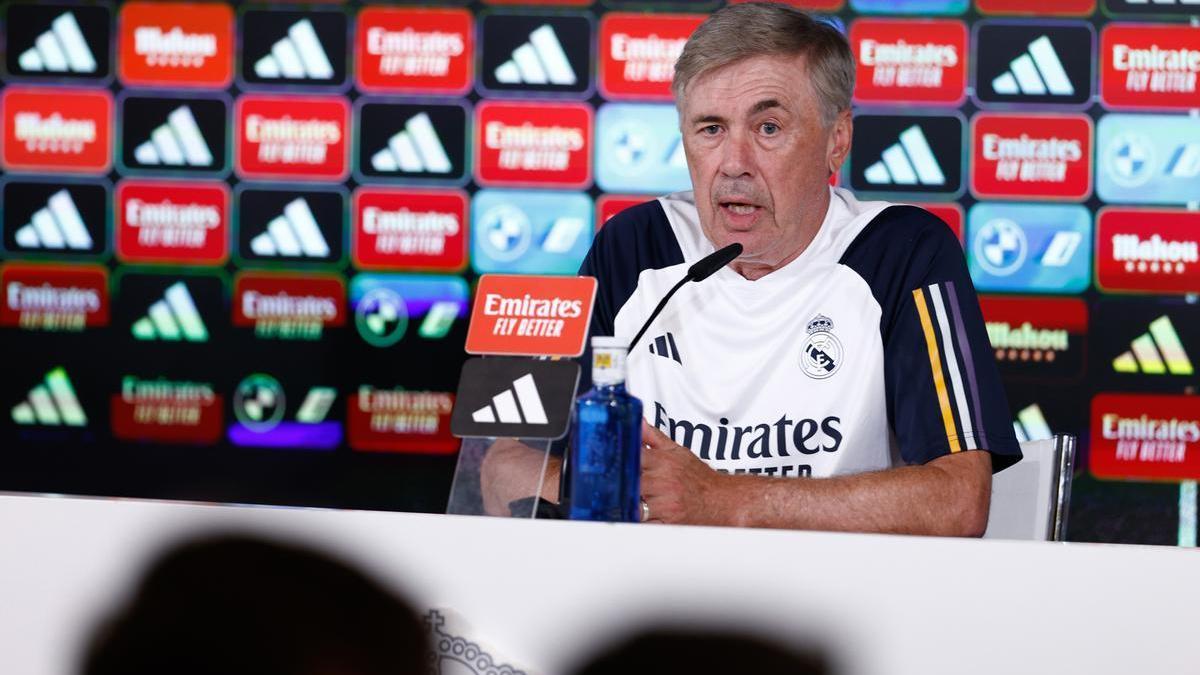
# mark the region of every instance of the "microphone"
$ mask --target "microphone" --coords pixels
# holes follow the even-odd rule
[[[689,267],[686,276],[679,281],[662,299],[630,343],[628,349],[630,353],[657,316],[663,309],[670,298],[686,283],[690,281],[698,282],[707,278],[731,262],[743,252],[743,246],[739,243],[733,243],[706,256]]]

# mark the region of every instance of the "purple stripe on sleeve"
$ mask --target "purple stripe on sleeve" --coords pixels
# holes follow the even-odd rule
[[[981,410],[981,405],[970,344],[962,319],[953,281],[946,281],[944,285],[947,292],[954,322],[954,329],[963,359],[969,385],[969,394],[972,400],[975,419],[975,425],[976,441],[986,437],[986,432],[984,428],[984,420]]]

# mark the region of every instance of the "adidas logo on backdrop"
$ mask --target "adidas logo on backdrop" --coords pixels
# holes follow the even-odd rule
[[[482,42],[481,85],[487,91],[530,91],[579,94],[587,92],[592,85],[589,75],[592,71],[591,58],[592,29],[589,17],[576,15],[508,14],[495,14],[482,17]]]
[[[97,70],[97,62],[86,40],[74,15],[69,11],[57,17],[52,23],[51,30],[41,33],[35,41],[34,46],[20,53],[18,59],[21,69],[27,72],[70,72],[86,74],[94,74]]]
[[[5,53],[7,74],[17,77],[44,80],[97,80],[110,76],[111,13],[109,8],[103,6],[44,2],[7,3],[0,25],[5,26]]]
[[[970,65],[974,74],[974,95],[981,105],[1023,103],[1082,106],[1091,99],[1093,74],[1092,56],[1095,51],[1095,36],[1091,25],[1083,22],[1062,22],[1047,24],[1005,19],[980,21],[976,26],[974,60]]]
[[[213,164],[213,155],[205,141],[190,108],[185,105],[177,108],[169,114],[166,123],[156,128],[152,133],[150,139],[135,147],[134,156],[139,164],[154,165],[208,167]]]
[[[347,15],[340,11],[289,11],[251,10],[244,14],[242,36],[242,80],[254,84],[342,85],[346,82]]]
[[[1164,374],[1179,375],[1193,375],[1194,369],[1177,331],[1168,315],[1162,315],[1150,323],[1148,332],[1137,337],[1131,342],[1130,350],[1123,353],[1113,360],[1113,368],[1117,373],[1160,375]]]
[[[36,385],[29,391],[26,400],[11,408],[11,419],[17,424],[23,426],[67,426],[82,427],[87,425],[87,417],[79,401],[65,368],[57,367],[46,374],[43,382]]]
[[[163,297],[150,305],[147,315],[134,322],[131,329],[133,336],[139,340],[185,341],[192,342],[207,342],[209,337],[208,331],[194,302],[184,282],[180,281],[168,287]]]
[[[371,159],[371,165],[374,170],[382,172],[395,172],[400,171],[412,173],[426,172],[440,174],[449,173],[453,167],[427,113],[422,112],[408,119],[403,130],[398,132],[389,139],[387,147],[376,152]]]
[[[906,193],[949,195],[961,194],[963,187],[963,166],[964,122],[958,115],[930,115],[918,117],[903,115],[860,114],[855,116],[853,147],[848,169],[850,188],[860,191],[879,193]]]
[[[269,221],[266,231],[251,239],[250,248],[256,254],[262,256],[298,256],[316,258],[327,258],[330,253],[330,248],[323,236],[308,203],[302,198],[297,198],[285,206],[283,214]]]
[[[79,211],[67,190],[62,188],[51,197],[46,207],[35,212],[30,222],[16,230],[15,237],[16,244],[22,248],[64,249],[89,250],[93,248],[93,241]]]

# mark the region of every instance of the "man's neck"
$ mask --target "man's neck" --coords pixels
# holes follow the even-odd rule
[[[732,269],[744,278],[750,281],[755,281],[767,275],[784,267],[802,255],[815,238],[827,216],[831,203],[830,191],[826,190],[821,196],[825,207],[813,211],[820,213],[813,222],[806,223],[800,228],[801,238],[786,256],[774,262],[767,262],[752,260],[735,259],[730,265]]]

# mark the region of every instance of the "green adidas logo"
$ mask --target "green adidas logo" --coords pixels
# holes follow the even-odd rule
[[[1169,373],[1173,375],[1192,375],[1194,370],[1175,328],[1166,314],[1149,323],[1149,331],[1132,340],[1131,349],[1114,358],[1113,367],[1116,372],[1134,374],[1138,373],[1156,375]]]
[[[139,340],[150,340],[206,342],[209,336],[207,329],[193,300],[184,283],[180,281],[173,284],[165,291],[164,298],[151,304],[147,316],[136,321],[132,326],[132,335]]]
[[[81,427],[87,425],[87,418],[79,402],[67,373],[63,367],[57,367],[46,374],[43,382],[35,386],[29,393],[26,400],[12,407],[12,420],[19,425],[70,426]]]

